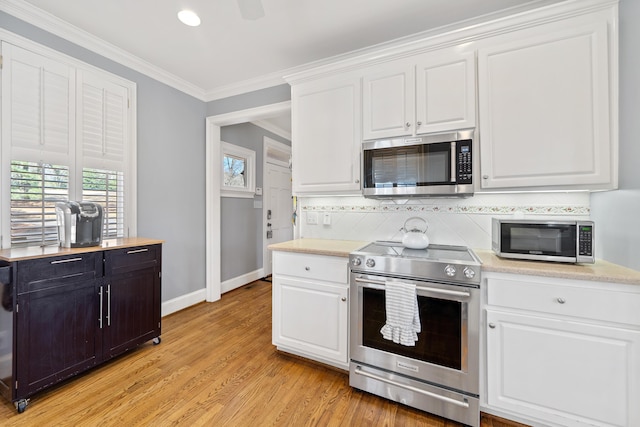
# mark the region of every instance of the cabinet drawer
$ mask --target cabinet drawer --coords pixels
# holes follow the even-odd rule
[[[566,281],[558,284],[549,282],[501,278],[487,278],[488,304],[560,315],[574,316],[589,319],[636,325],[640,326],[640,298],[640,293],[636,293],[586,287],[584,283],[578,281],[574,283]]]
[[[105,275],[128,272],[156,266],[160,264],[160,245],[152,245],[148,246],[143,246],[133,247],[111,250],[105,252]]]
[[[273,271],[275,275],[284,275],[346,284],[348,280],[348,272],[347,270],[348,258],[340,257],[306,254],[282,252],[275,252],[273,256]]]
[[[102,252],[94,252],[90,253],[85,253],[28,260],[18,262],[16,267],[17,277],[16,275],[17,289],[19,294],[49,287],[67,284],[71,281],[89,280],[95,278],[102,277]]]

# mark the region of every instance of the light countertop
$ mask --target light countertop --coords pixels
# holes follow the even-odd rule
[[[280,251],[304,253],[333,256],[348,257],[350,253],[366,245],[371,242],[365,241],[335,240],[327,239],[308,239],[298,239],[269,245],[268,248],[273,251]]]
[[[11,262],[64,255],[69,255],[99,251],[109,249],[113,249],[158,244],[163,244],[162,240],[153,239],[138,237],[132,238],[125,238],[103,239],[102,244],[97,246],[78,248],[63,248],[56,245],[44,246],[45,247],[36,246],[6,249],[0,251],[0,260]]]
[[[474,251],[482,261],[482,271],[532,275],[580,280],[636,284],[640,285],[640,271],[631,269],[599,259],[593,264],[575,264],[517,260],[501,258],[495,255],[494,251],[488,250],[474,249]]]

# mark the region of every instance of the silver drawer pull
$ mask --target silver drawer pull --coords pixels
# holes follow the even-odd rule
[[[53,265],[56,264],[60,264],[74,262],[78,261],[82,261],[82,258],[80,257],[78,258],[65,259],[63,260],[52,261],[49,263]]]
[[[469,408],[469,404],[466,400],[460,401],[446,396],[442,396],[407,384],[403,384],[396,381],[373,374],[362,370],[361,366],[357,366],[354,371],[355,374],[367,377],[394,386],[412,391],[426,396],[440,400],[444,402],[465,408]]]
[[[137,253],[148,252],[148,248],[142,248],[144,249],[140,249],[127,251],[127,254],[133,254]]]
[[[565,304],[566,300],[564,298],[560,297],[559,297],[555,300],[560,304]]]

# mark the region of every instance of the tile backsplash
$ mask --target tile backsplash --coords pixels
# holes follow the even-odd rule
[[[401,240],[403,234],[401,229],[408,218],[417,216],[426,220],[430,224],[427,232],[431,243],[458,245],[463,245],[479,249],[491,249],[491,217],[590,219],[590,194],[585,192],[569,193],[482,194],[464,199],[432,198],[428,199],[390,200],[367,199],[362,197],[298,197],[297,214],[296,237],[370,241],[377,240]],[[324,224],[326,216],[331,224]]]

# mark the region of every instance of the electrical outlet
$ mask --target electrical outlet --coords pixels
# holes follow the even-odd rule
[[[318,223],[318,213],[316,212],[308,212],[307,215],[306,219],[306,223],[309,225],[317,225]]]

